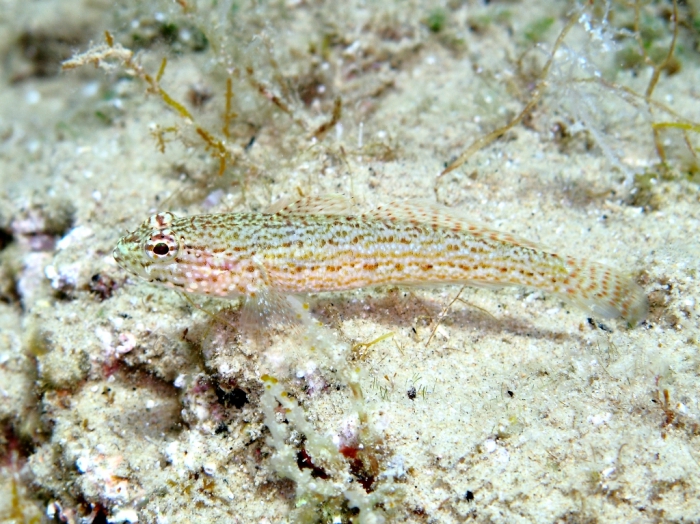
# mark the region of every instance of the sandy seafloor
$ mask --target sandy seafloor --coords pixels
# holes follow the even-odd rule
[[[510,120],[526,103],[571,4],[550,2],[350,3],[344,7],[292,0],[260,8],[252,3],[178,3],[5,0],[0,17],[0,246],[0,522],[53,522],[696,522],[700,521],[699,254],[700,199],[693,160],[677,131],[662,132],[670,169],[663,171],[652,143],[649,111],[605,89],[571,81],[596,75],[644,93],[651,68],[619,69],[613,57],[628,42],[577,23],[559,54],[543,99],[525,121],[436,183],[438,173],[476,138]],[[459,288],[385,288],[309,297],[312,312],[324,325],[327,348],[313,351],[298,329],[280,329],[255,341],[240,335],[238,302],[195,299],[202,311],[173,291],[130,277],[110,256],[118,238],[156,211],[167,209],[179,215],[263,209],[278,198],[329,193],[350,194],[366,206],[417,198],[440,203],[490,226],[532,239],[563,253],[594,259],[626,271],[645,288],[652,306],[646,321],[632,329],[617,321],[594,319],[554,297],[524,289],[466,289],[447,311]],[[154,76],[164,55],[169,58],[161,86],[215,136],[221,137],[227,74],[234,92],[228,143],[239,159],[218,177],[218,164],[189,124],[122,67],[108,73],[90,66],[58,74],[58,62],[103,41],[106,29],[125,47],[139,47],[138,61]],[[679,36],[679,71],[662,77],[653,97],[692,121],[700,122],[700,61],[694,3],[682,7],[686,23]],[[669,44],[668,4],[651,6],[646,22],[656,28],[659,46]],[[344,101],[340,122],[316,142],[310,136],[330,116],[336,95]],[[285,409],[264,388],[263,375],[274,376],[289,403]],[[161,154],[152,131],[178,125]],[[552,23],[535,50],[532,31],[549,16]],[[630,13],[616,5],[617,28]],[[292,116],[275,105],[271,92],[285,102]],[[677,121],[658,109],[653,121]],[[198,28],[209,38],[202,46]]]

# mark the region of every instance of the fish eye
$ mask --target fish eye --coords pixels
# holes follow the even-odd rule
[[[164,256],[168,254],[169,250],[169,249],[168,245],[162,242],[158,243],[153,246],[153,253],[159,256]]]
[[[177,239],[167,231],[154,233],[145,243],[144,248],[148,256],[152,259],[159,260],[172,258],[177,254],[179,247]]]

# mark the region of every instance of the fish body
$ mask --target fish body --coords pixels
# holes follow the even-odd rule
[[[362,214],[347,200],[332,196],[305,199],[261,213],[231,213],[178,218],[167,212],[154,215],[133,232],[122,238],[113,252],[116,261],[127,270],[148,280],[191,293],[230,298],[244,296],[253,299],[273,293],[290,294],[338,291],[382,285],[417,285],[460,284],[497,287],[515,285],[552,293],[580,306],[596,316],[610,318],[621,317],[631,323],[640,321],[647,312],[647,300],[641,288],[621,272],[587,260],[556,254],[533,243],[459,218],[442,208],[396,203]]]

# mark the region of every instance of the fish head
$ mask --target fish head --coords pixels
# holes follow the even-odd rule
[[[164,282],[163,276],[168,274],[176,264],[176,258],[180,248],[180,240],[172,231],[171,226],[175,218],[173,214],[168,212],[162,212],[152,216],[141,224],[136,230],[127,234],[120,239],[113,251],[113,256],[116,262],[124,269],[133,274],[150,281]]]

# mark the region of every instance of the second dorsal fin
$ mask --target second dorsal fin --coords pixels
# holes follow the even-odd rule
[[[461,215],[454,210],[431,202],[419,200],[411,200],[407,202],[394,202],[379,206],[365,215],[378,219],[416,223],[436,226],[440,228],[456,231],[464,231],[479,236],[484,236],[521,245],[530,248],[549,251],[537,243],[512,235],[506,232],[496,230]]]

